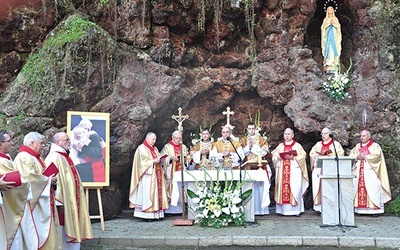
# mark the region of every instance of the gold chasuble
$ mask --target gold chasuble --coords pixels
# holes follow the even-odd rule
[[[50,249],[48,250],[62,249],[61,235],[59,229],[59,221],[54,202],[54,191],[51,186],[51,178],[47,177],[42,174],[46,167],[39,154],[38,154],[30,148],[26,146],[21,146],[17,155],[14,161],[15,168],[20,171],[22,177],[31,183],[32,192],[31,209],[36,226],[39,238],[39,245],[40,249]]]
[[[79,175],[71,159],[63,148],[55,144],[52,144],[50,151],[45,160],[46,165],[48,166],[53,162],[59,170],[57,177],[57,189],[55,198],[57,202],[61,203],[63,207],[62,212],[59,212],[60,225],[65,227],[64,228],[68,243],[78,243],[93,238],[91,224],[88,210],[86,202],[86,198]]]
[[[240,141],[236,140],[225,140],[222,138],[218,138],[218,139],[212,146],[212,155],[214,155],[216,151],[217,153],[221,153],[225,151],[229,151],[231,154],[231,156],[223,156],[223,162],[222,164],[224,168],[238,168],[239,166],[238,159],[237,155],[235,151],[235,147],[243,161],[244,156],[243,149],[241,144]],[[233,143],[234,147],[232,145]]]
[[[212,162],[208,159],[210,158],[209,156],[211,148],[213,142],[213,138],[211,138],[209,142],[204,142],[201,140],[191,147],[190,152],[192,156],[193,161],[196,165],[195,166],[195,170],[197,170],[201,167],[204,167],[211,168]],[[208,154],[205,155],[201,154],[202,150],[208,150]]]
[[[258,162],[259,160],[260,155],[258,154],[262,154],[263,158],[268,152],[268,147],[269,149],[267,138],[263,137],[258,133],[253,136],[248,135],[240,139],[240,144],[241,142],[242,147],[244,147],[245,155],[248,150],[248,154],[245,156],[244,162]],[[253,149],[249,147],[250,142],[251,140],[253,144]],[[252,150],[255,148],[256,148],[256,150]]]
[[[321,206],[321,196],[320,183],[321,181],[318,175],[322,173],[322,169],[316,167],[317,160],[319,156],[335,156],[335,147],[338,156],[344,156],[344,151],[341,145],[338,141],[334,141],[332,138],[328,141],[320,141],[315,144],[309,153],[312,172],[312,184],[313,194],[314,210],[321,211],[320,204]]]
[[[28,202],[27,198],[29,193],[29,183],[22,179],[22,185],[2,192],[3,203],[4,203],[3,207],[6,223],[7,238],[8,248],[11,247],[17,232],[21,230],[21,225],[26,223],[30,224],[31,236],[26,235],[24,239],[24,234],[20,234],[19,238],[15,240],[16,244],[13,245],[14,247],[26,249],[33,248],[38,248],[38,240],[35,240],[31,235],[36,235],[36,231],[35,231],[32,217],[30,213]],[[5,174],[14,171],[13,164],[11,160],[7,155],[0,153],[0,174]],[[24,221],[21,220],[25,217]]]
[[[147,219],[159,219],[164,217],[164,210],[169,208],[165,181],[164,174],[161,163],[153,164],[153,160],[159,158],[160,154],[155,146],[151,146],[145,140],[135,151],[132,169],[132,173],[130,186],[129,199],[131,208],[135,208],[134,215],[136,217]]]
[[[356,163],[356,167],[352,172],[357,176],[354,180],[354,186],[356,190],[354,203],[355,211],[356,213],[375,214],[384,212],[384,204],[391,200],[391,193],[386,165],[383,153],[379,145],[371,140],[366,145],[358,144],[351,150],[350,155],[356,157],[362,152],[366,155],[364,160],[358,160]]]
[[[308,175],[306,163],[306,153],[300,144],[294,141],[289,146],[284,143],[280,143],[276,149],[271,152],[274,165],[276,170],[275,185],[275,199],[276,203],[281,205],[288,204],[294,206],[298,206],[301,198],[304,194],[308,187],[309,180],[308,179]],[[279,156],[280,153],[291,151],[292,150],[297,150],[297,156],[295,156],[294,160],[282,159]],[[301,172],[299,176],[293,174],[294,168],[300,168]],[[295,193],[300,194],[302,196],[293,195]]]
[[[166,174],[165,172],[168,187],[167,188],[167,195],[170,200],[172,193],[172,181],[174,177],[175,172],[181,170],[181,159],[180,161],[181,153],[181,149],[180,144],[175,144],[171,139],[163,148],[161,151],[161,155],[176,156],[177,156],[179,160],[177,161],[172,161],[170,165],[168,161],[171,159],[168,156],[164,161],[164,166],[168,166],[165,170]],[[186,156],[187,155],[188,151],[186,146],[182,144],[183,151],[183,155]]]

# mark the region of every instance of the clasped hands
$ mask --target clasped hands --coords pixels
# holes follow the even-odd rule
[[[366,157],[367,156],[363,153],[360,153],[357,157],[358,160],[364,160]]]

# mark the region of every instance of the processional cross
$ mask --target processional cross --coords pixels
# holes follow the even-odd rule
[[[175,120],[178,124],[178,129],[182,134],[183,130],[183,124],[182,126],[183,121],[187,119],[188,117],[189,119],[189,115],[182,115],[182,109],[180,106],[178,109],[178,115],[172,115],[171,118]]]
[[[192,220],[186,219],[185,203],[183,197],[184,195],[185,197],[184,180],[184,174],[183,170],[185,165],[184,164],[183,147],[183,142],[181,137],[180,145],[180,149],[181,177],[181,185],[182,205],[182,219],[178,219],[174,220],[173,225],[192,225],[194,224],[194,220]],[[171,118],[175,120],[178,124],[178,129],[180,132],[181,136],[182,138],[183,129],[183,124],[182,126],[183,121],[190,117],[188,116],[190,115],[183,115],[182,113],[182,109],[180,106],[178,109],[178,115],[172,115]]]
[[[235,127],[230,124],[230,116],[234,114],[234,112],[232,111],[230,111],[230,107],[227,107],[226,111],[223,111],[222,114],[227,116],[227,122],[225,126],[228,126],[232,129]]]

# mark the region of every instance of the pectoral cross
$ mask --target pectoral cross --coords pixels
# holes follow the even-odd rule
[[[189,119],[189,115],[183,115],[182,113],[182,109],[180,106],[178,109],[178,115],[172,115],[171,118],[175,120],[178,124],[178,129],[182,134],[183,130],[183,124],[182,126],[183,121],[187,119],[188,117]]]
[[[234,112],[232,111],[230,111],[230,107],[227,107],[226,111],[223,111],[222,114],[227,116],[227,122],[225,126],[230,126],[228,127],[233,128],[235,127],[230,124],[230,116],[234,114]]]

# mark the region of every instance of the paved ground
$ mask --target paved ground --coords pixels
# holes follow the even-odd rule
[[[272,215],[256,216],[255,223],[249,223],[242,227],[230,226],[221,229],[207,228],[201,227],[196,224],[192,226],[173,226],[173,220],[183,218],[179,216],[171,216],[159,221],[148,222],[132,217],[131,213],[125,213],[112,220],[105,222],[105,230],[101,232],[101,226],[99,222],[93,222],[94,240],[83,242],[82,249],[196,249],[229,246],[236,246],[236,249],[240,249],[244,246],[250,246],[258,248],[263,247],[279,246],[340,247],[356,249],[361,248],[400,249],[400,217],[382,215],[378,217],[354,215],[356,227],[321,227],[322,221],[319,213],[308,211],[298,217],[276,215],[272,210]]]

